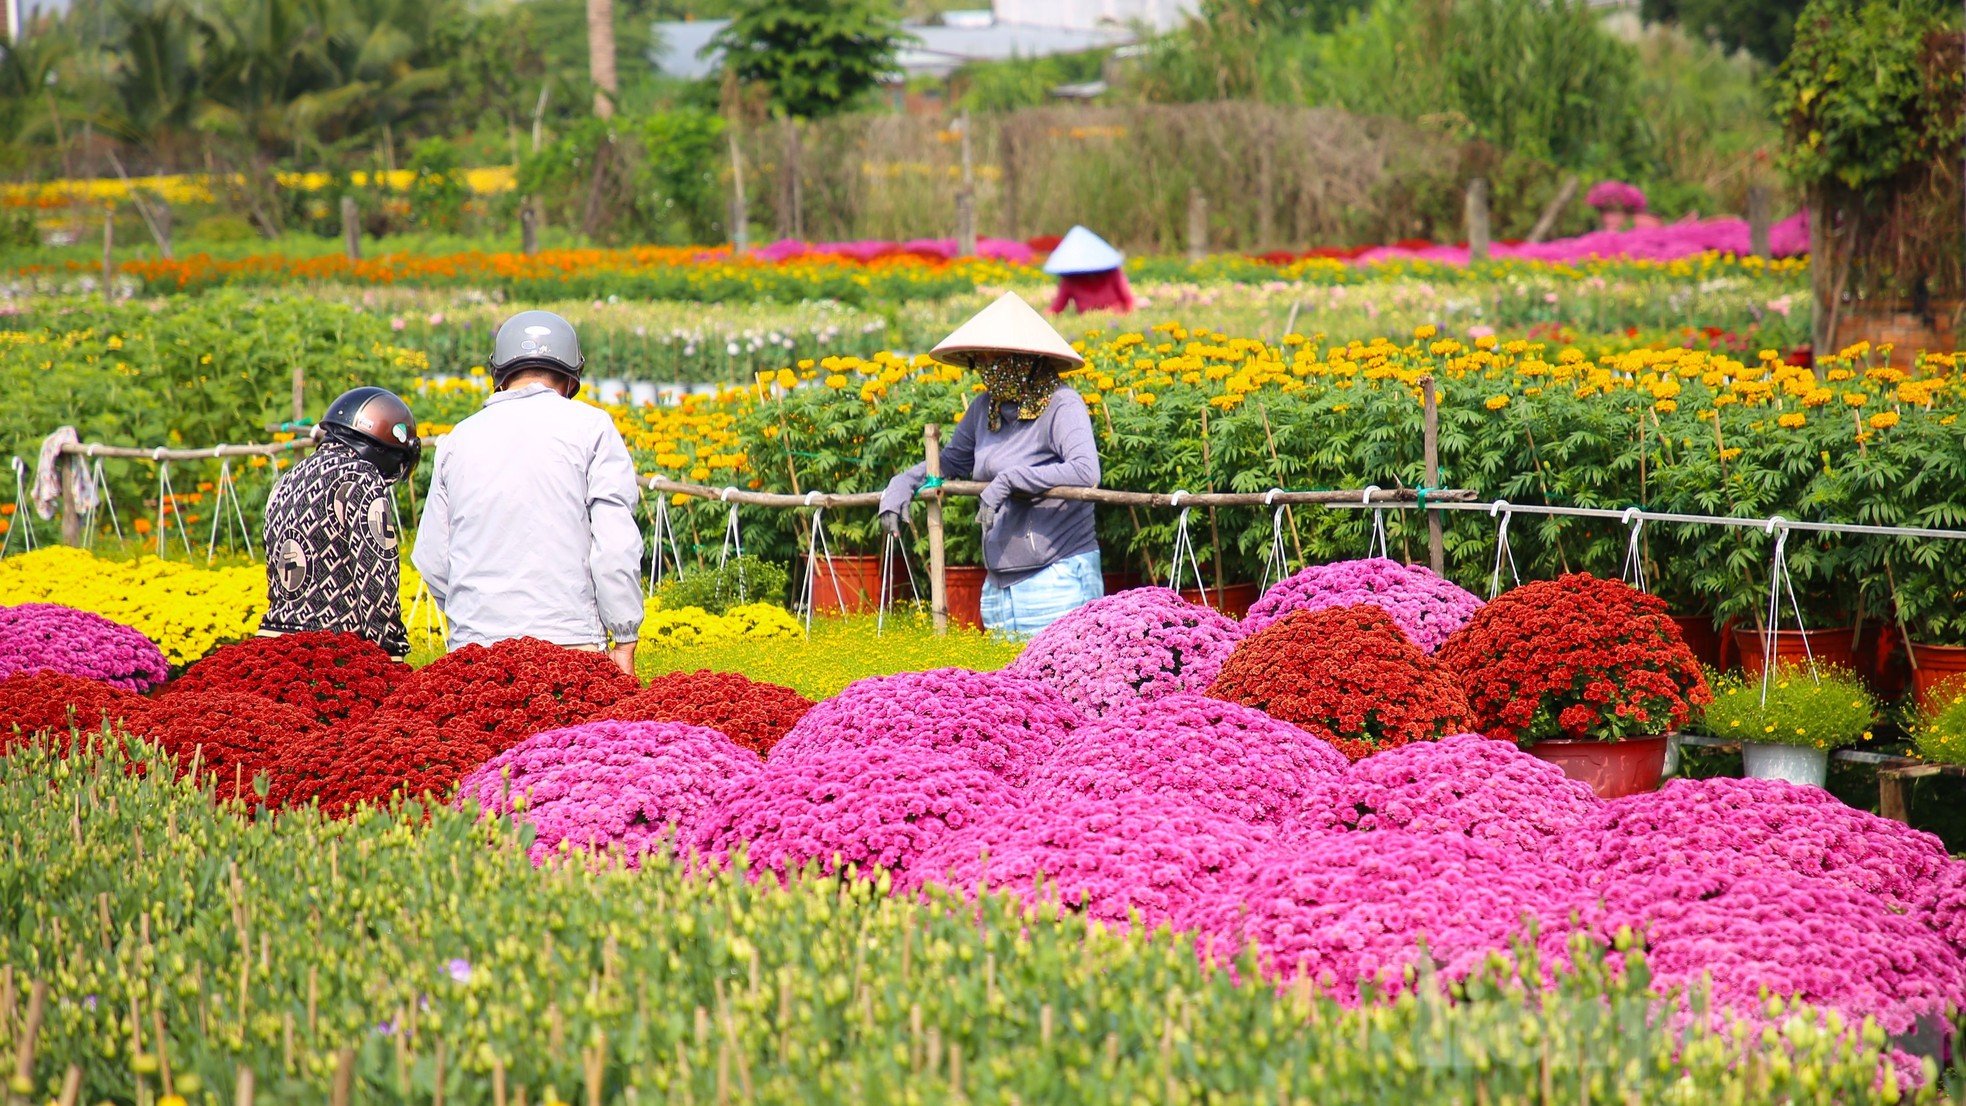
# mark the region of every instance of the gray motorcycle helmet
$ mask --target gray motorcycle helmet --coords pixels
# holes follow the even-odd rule
[[[558,314],[541,310],[527,310],[514,315],[501,324],[495,335],[493,352],[487,364],[496,387],[502,388],[510,374],[527,369],[547,369],[569,377],[578,386],[585,363],[574,326]]]

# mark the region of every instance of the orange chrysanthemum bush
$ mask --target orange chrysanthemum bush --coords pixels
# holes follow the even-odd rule
[[[392,660],[381,647],[356,635],[327,631],[313,631],[259,639],[223,646],[193,665],[167,688],[166,695],[209,692],[244,692],[303,709],[324,725],[357,723],[367,718],[412,673],[408,665]]]
[[[1326,740],[1353,762],[1376,751],[1464,732],[1469,704],[1457,681],[1446,667],[1416,647],[1385,612],[1369,604],[1295,612],[1241,641],[1227,660],[1208,695],[1260,709]]]
[[[1538,741],[1592,739],[1611,741],[1668,733],[1684,723],[1694,708],[1713,701],[1704,674],[1662,600],[1619,581],[1578,573],[1516,587],[1485,606],[1435,654],[1457,674],[1468,695],[1475,729],[1490,737],[1530,745]]]
[[[315,717],[304,709],[245,692],[213,690],[168,695],[154,701],[128,722],[131,733],[156,743],[175,758],[181,775],[196,766],[201,778],[211,777],[218,798],[258,802],[253,780],[263,771],[271,776],[292,748],[313,742],[319,730]]]
[[[121,730],[121,721],[144,711],[146,699],[97,680],[53,672],[18,673],[0,680],[0,756],[39,733],[47,733],[57,747],[67,750],[74,734],[86,739],[93,734],[100,734],[107,723]]]

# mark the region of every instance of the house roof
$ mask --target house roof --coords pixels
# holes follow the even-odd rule
[[[913,41],[904,43],[897,54],[897,67],[908,75],[946,75],[966,63],[1047,56],[1119,47],[1136,41],[1132,32],[1118,28],[1091,30],[1004,23],[981,25],[969,23],[957,26],[904,26]],[[704,54],[711,40],[729,23],[725,20],[656,23],[657,46],[649,52],[652,64],[661,72],[678,78],[697,79],[711,75],[718,67],[714,50]]]

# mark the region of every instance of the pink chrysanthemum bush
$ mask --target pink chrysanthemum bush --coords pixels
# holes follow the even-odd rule
[[[1149,929],[1165,923],[1184,929],[1193,924],[1194,904],[1215,894],[1224,882],[1239,879],[1244,865],[1268,839],[1268,832],[1177,795],[1129,792],[1108,797],[1073,795],[1033,801],[1023,808],[998,811],[966,830],[949,835],[918,858],[911,872],[914,884],[938,883],[969,893],[984,889],[1014,892],[1030,904],[1055,903],[1064,911],[1111,923],[1129,924],[1134,915]]]
[[[1344,772],[1319,778],[1308,793],[1300,828],[1314,832],[1400,830],[1428,833],[1460,834],[1542,855],[1558,838],[1593,819],[1605,805],[1587,786],[1569,779],[1554,765],[1526,754],[1512,744],[1468,733],[1383,751],[1354,763]]]
[[[761,770],[720,787],[687,840],[705,856],[719,861],[744,845],[751,870],[788,874],[812,862],[829,875],[851,865],[863,872],[874,867],[900,872],[945,835],[1023,802],[1021,792],[959,752],[888,742],[864,746],[817,749],[799,757],[769,759]]]
[[[1072,732],[1051,759],[1035,771],[1025,791],[1033,801],[1088,796],[1106,798],[1133,793],[1180,795],[1214,811],[1257,825],[1295,818],[1307,792],[1321,780],[1345,769],[1347,759],[1324,741],[1295,726],[1248,707],[1192,693],[1181,693],[1160,699],[1124,705]]]
[[[1419,834],[1389,831],[1323,835],[1276,842],[1249,858],[1246,880],[1226,885],[1213,901],[1198,907],[1207,946],[1218,960],[1229,961],[1253,941],[1266,975],[1279,980],[1307,978],[1342,1001],[1357,1001],[1367,981],[1383,993],[1407,990],[1406,971],[1423,967],[1421,943],[1443,982],[1474,973],[1492,951],[1507,954],[1515,942],[1528,939],[1533,927],[1544,946],[1561,945],[1579,892],[1570,874],[1513,849],[1459,834]]]
[[[1949,943],[1966,962],[1966,861],[1952,860],[1927,886],[1918,903],[1918,913],[1929,926]]]
[[[1752,1023],[1770,1021],[1765,997],[1797,998],[1816,1007],[1837,1010],[1854,1022],[1870,1014],[1890,1034],[1913,1031],[1919,1019],[1966,1003],[1966,980],[1958,953],[1919,918],[1894,911],[1876,897],[1831,880],[1763,870],[1701,895],[1686,895],[1672,881],[1628,880],[1607,890],[1599,923],[1613,934],[1622,927],[1643,935],[1654,988],[1662,993],[1710,985],[1712,1020],[1720,1025],[1728,1012]],[[1681,1016],[1692,1013],[1682,992]]]
[[[1873,895],[1899,910],[1921,901],[1950,864],[1939,838],[1844,804],[1824,790],[1773,780],[1719,778],[1669,781],[1662,789],[1605,803],[1597,817],[1565,838],[1562,852],[1570,865],[1593,885],[1608,888],[1620,883],[1676,888],[1683,896],[1700,897],[1744,877],[1766,875],[1815,877]]]
[[[1243,622],[1244,633],[1253,634],[1295,611],[1369,604],[1384,610],[1413,643],[1430,654],[1472,617],[1483,604],[1477,596],[1421,566],[1404,564],[1387,558],[1368,558],[1307,567],[1271,586],[1251,607]]]
[[[1032,640],[1008,671],[1047,683],[1084,713],[1096,717],[1122,705],[1178,693],[1206,691],[1242,635],[1237,623],[1209,607],[1189,602],[1168,588],[1135,588],[1098,599],[1060,618]]]
[[[633,867],[642,855],[673,841],[673,826],[694,825],[719,788],[760,771],[762,759],[713,729],[679,723],[604,721],[540,733],[503,752],[464,778],[458,801],[474,801],[489,815],[516,813],[536,827],[529,854],[536,865],[561,852],[619,853]]]
[[[0,608],[0,680],[15,674],[53,673],[97,680],[123,691],[145,693],[164,682],[169,673],[161,650],[139,631],[89,612],[54,604],[31,603]]]
[[[883,743],[938,750],[960,756],[1020,787],[1035,767],[1050,757],[1060,740],[1082,719],[1052,688],[1033,680],[954,667],[859,680],[807,712],[772,749],[771,760],[795,760]]]

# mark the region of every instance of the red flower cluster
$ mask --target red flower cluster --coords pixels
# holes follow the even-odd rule
[[[501,738],[494,754],[535,733],[576,724],[639,690],[639,683],[602,654],[576,651],[528,637],[500,642],[492,646],[467,645],[410,676],[384,703],[380,713],[412,716],[447,731],[472,731]]]
[[[191,771],[195,756],[201,776],[213,776],[217,798],[257,801],[252,782],[259,772],[277,773],[285,750],[311,741],[319,728],[314,717],[301,708],[240,691],[212,691],[162,696],[129,721],[132,734],[156,743],[177,760],[180,774]]]
[[[142,698],[99,681],[55,672],[20,673],[0,680],[0,755],[39,732],[54,732],[66,746],[71,728],[83,737],[100,732],[105,718],[112,722],[140,713],[146,705]]]
[[[1239,642],[1207,694],[1213,697],[1252,706],[1324,739],[1354,762],[1379,750],[1465,731],[1468,699],[1448,670],[1413,644],[1385,612],[1370,604],[1296,612]]]
[[[592,722],[605,720],[685,723],[717,730],[737,744],[764,755],[814,706],[813,702],[788,687],[750,680],[741,674],[700,670],[690,673],[678,672],[656,677],[647,687],[591,715]]]
[[[1435,654],[1460,676],[1472,709],[1475,728],[1487,736],[1526,745],[1549,739],[1617,739],[1664,734],[1684,723],[1692,707],[1710,702],[1712,697],[1698,663],[1660,599],[1618,582],[1580,573],[1516,587],[1485,606]]]
[[[274,801],[283,806],[302,806],[316,799],[329,814],[342,814],[359,802],[382,803],[398,791],[412,798],[426,793],[442,798],[467,773],[515,743],[464,725],[441,726],[413,714],[383,712],[348,731],[320,730],[289,748],[277,771]]]
[[[222,647],[190,667],[165,693],[173,696],[191,692],[244,692],[300,708],[326,726],[364,721],[411,673],[409,666],[392,660],[381,647],[358,636],[339,632],[316,631],[250,640]]]

